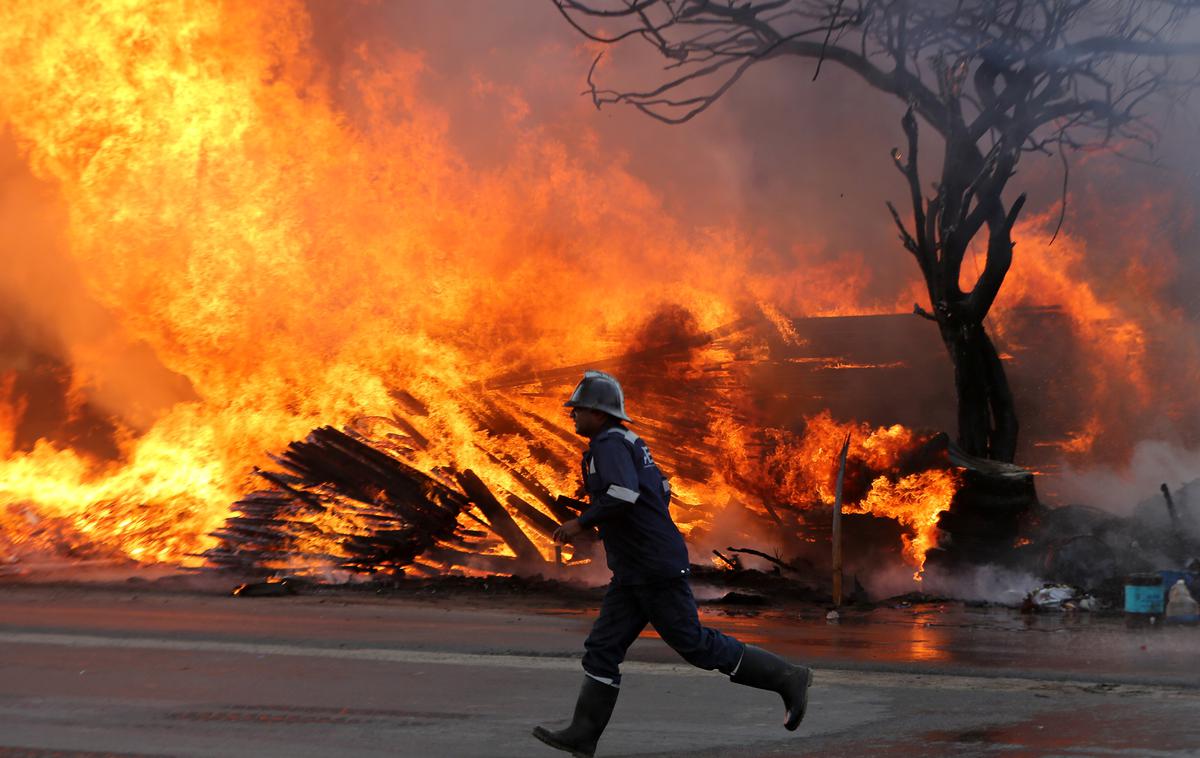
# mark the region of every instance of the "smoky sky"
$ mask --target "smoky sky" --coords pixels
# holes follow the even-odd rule
[[[916,281],[917,268],[899,244],[884,203],[892,199],[903,211],[907,189],[891,163],[890,150],[904,141],[899,122],[905,105],[834,65],[826,65],[815,82],[813,61],[781,58],[757,66],[709,110],[682,126],[661,124],[628,107],[609,106],[597,111],[583,93],[590,61],[599,49],[570,28],[550,3],[468,0],[452,3],[408,2],[354,5],[330,0],[310,0],[316,41],[337,73],[337,63],[365,40],[420,51],[426,63],[425,96],[447,109],[455,145],[478,166],[504,158],[511,137],[492,127],[508,93],[519,96],[527,110],[523,123],[616,160],[661,193],[671,214],[695,227],[734,225],[760,243],[762,267],[785,266],[797,245],[834,255],[861,251],[873,269],[865,298],[891,296],[898,281]],[[1200,193],[1200,161],[1194,149],[1200,121],[1193,103],[1155,103],[1155,119],[1164,132],[1152,152],[1133,145],[1126,152],[1142,163],[1106,155],[1070,154],[1072,197],[1065,227],[1086,239],[1102,274],[1108,260],[1122,261],[1122,251],[1108,249],[1115,222],[1177,250],[1195,249],[1198,238],[1192,212]],[[641,87],[661,79],[662,59],[645,45],[630,44],[607,52],[597,76],[605,85]],[[1029,194],[1028,213],[1058,210],[1063,176],[1060,158],[1030,153],[1010,187]],[[1196,294],[1200,268],[1192,262],[1162,294],[1192,318],[1200,313]],[[1159,214],[1115,215],[1111,211],[1151,192],[1172,205]],[[936,158],[940,145],[925,130],[922,150]],[[928,165],[925,179],[932,185],[936,164]],[[585,132],[595,132],[595,143],[582,139]]]

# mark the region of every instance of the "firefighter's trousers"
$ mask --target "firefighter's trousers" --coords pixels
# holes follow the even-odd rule
[[[700,624],[696,604],[687,578],[679,577],[643,584],[624,584],[614,581],[608,588],[597,619],[585,643],[584,671],[595,679],[618,686],[620,681],[619,667],[628,649],[649,622],[662,639],[688,662],[700,668],[730,674],[740,661],[744,645],[734,638]]]

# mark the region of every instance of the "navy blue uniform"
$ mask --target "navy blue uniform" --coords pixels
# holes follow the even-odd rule
[[[670,486],[654,462],[647,446],[633,431],[615,425],[593,438],[582,462],[583,474],[591,505],[578,519],[583,527],[598,527],[613,578],[585,647],[583,666],[590,677],[619,686],[619,666],[627,650],[649,622],[662,639],[694,666],[730,673],[736,667],[744,648],[740,642],[720,632],[700,625],[695,602],[688,580],[689,566],[686,544],[669,514]]]
[[[659,471],[645,443],[631,430],[618,426],[609,429],[592,439],[582,463],[584,482],[592,505],[578,520],[586,529],[597,525],[605,547],[608,565],[616,581],[626,584],[637,584],[687,575],[689,568],[687,548],[669,513],[669,484]]]

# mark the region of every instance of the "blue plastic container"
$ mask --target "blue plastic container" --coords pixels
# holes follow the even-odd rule
[[[1140,616],[1157,616],[1162,614],[1164,609],[1164,587],[1162,577],[1158,574],[1143,574],[1131,576],[1126,580],[1125,589],[1125,613]]]

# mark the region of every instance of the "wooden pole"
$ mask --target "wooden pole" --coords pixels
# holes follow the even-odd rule
[[[1175,552],[1174,559],[1185,559],[1187,550],[1184,534],[1180,526],[1180,521],[1177,509],[1172,497],[1170,489],[1167,483],[1161,484],[1161,491],[1165,499],[1172,529],[1172,546]]]
[[[1174,530],[1178,533],[1179,529],[1179,519],[1175,505],[1169,487],[1167,483],[1163,483],[1160,489],[1163,494],[1171,523]]]
[[[841,606],[843,599],[843,561],[841,531],[844,477],[850,437],[849,432],[839,455],[839,466],[836,484],[835,504],[833,510],[832,541],[833,587],[833,600],[835,608]]]

